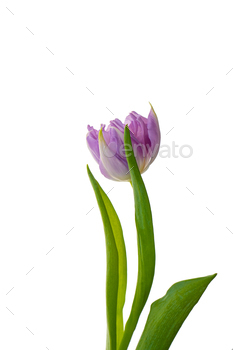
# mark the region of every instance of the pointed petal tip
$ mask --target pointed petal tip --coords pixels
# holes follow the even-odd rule
[[[104,141],[105,142],[103,135],[102,129],[102,125],[101,127],[98,134],[98,140],[99,142],[103,142]]]
[[[156,113],[151,103],[149,101],[149,103],[151,107],[151,109],[153,113],[157,120],[158,120],[157,114]]]

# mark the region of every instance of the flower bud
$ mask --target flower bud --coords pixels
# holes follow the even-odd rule
[[[88,125],[88,132],[86,138],[88,147],[92,155],[99,165],[101,173],[107,178],[116,181],[130,181],[131,179],[126,157],[125,150],[134,152],[138,167],[141,174],[145,172],[158,154],[161,138],[159,125],[157,117],[152,106],[147,119],[133,111],[126,118],[124,124],[117,118],[111,121],[106,130],[105,129],[106,126],[102,124],[99,131]],[[124,144],[124,129],[127,124],[130,131],[130,133],[132,148],[131,145]]]

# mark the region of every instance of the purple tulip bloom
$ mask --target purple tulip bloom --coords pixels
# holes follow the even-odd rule
[[[157,117],[152,106],[147,119],[133,111],[126,118],[124,124],[118,119],[112,120],[105,131],[105,124],[101,124],[101,129],[98,131],[88,124],[88,132],[86,138],[88,147],[92,155],[99,165],[101,173],[107,178],[116,181],[130,181],[131,179],[126,157],[125,152],[125,148],[129,151],[133,151],[135,156],[140,173],[145,172],[156,157],[158,153],[161,139],[159,125]],[[132,144],[132,148],[128,145],[124,145],[124,129],[127,124],[129,128]]]

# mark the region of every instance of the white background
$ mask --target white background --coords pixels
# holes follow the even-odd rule
[[[128,350],[135,349],[146,320],[151,302],[164,295],[169,287],[177,281],[218,273],[183,325],[171,346],[172,350],[207,350],[232,350],[233,273],[232,164],[233,90],[232,1],[103,1],[1,0],[0,15],[1,48],[0,81],[1,96],[0,153],[1,174],[0,191],[0,278],[1,284],[0,321],[1,325],[0,348],[6,350],[22,349],[26,350],[105,349],[105,244],[102,224],[95,197],[86,172],[87,162],[95,176],[114,204],[123,226],[128,256],[128,286],[125,319],[129,313],[137,276],[137,255],[132,190],[128,183],[117,183],[104,178],[87,149],[85,140],[87,123],[97,128],[115,118],[123,120],[133,110],[147,118],[150,109],[148,101],[152,103],[159,119],[162,136],[162,145],[171,145],[174,140],[177,145],[190,144],[194,152],[191,158],[158,158],[143,176],[149,195],[153,212],[157,258],[155,280],[149,299]]]

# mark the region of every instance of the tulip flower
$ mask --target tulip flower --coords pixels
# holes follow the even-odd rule
[[[110,200],[87,166],[87,171],[95,194],[102,218],[106,243],[106,315],[107,325],[106,350],[127,350],[129,346],[140,316],[149,296],[154,277],[156,257],[152,213],[148,195],[141,174],[146,171],[158,154],[160,142],[160,131],[157,117],[152,106],[147,119],[135,112],[131,112],[126,118],[124,124],[118,119],[113,120],[107,128],[102,124],[99,131],[88,125],[87,144],[94,158],[98,162],[101,173],[109,179],[116,181],[130,181],[133,190],[138,250],[138,277],[128,319],[124,322],[123,314],[127,285],[127,257],[123,231],[119,218]],[[139,341],[136,350],[168,350],[182,324],[198,301],[209,284],[217,275],[213,275],[181,281],[172,285],[167,292],[165,296],[152,303],[146,324]]]
[[[116,181],[130,181],[131,178],[125,152],[127,146],[127,151],[132,151],[136,159],[139,170],[141,174],[145,172],[152,163],[158,154],[160,143],[160,130],[157,117],[152,106],[147,119],[144,117],[133,111],[126,117],[124,124],[117,118],[111,121],[107,129],[105,129],[106,125],[101,124],[101,129],[98,131],[88,124],[88,132],[86,138],[88,147],[92,155],[99,165],[101,173],[107,178]],[[127,124],[129,129],[132,145],[124,145],[124,129]]]

